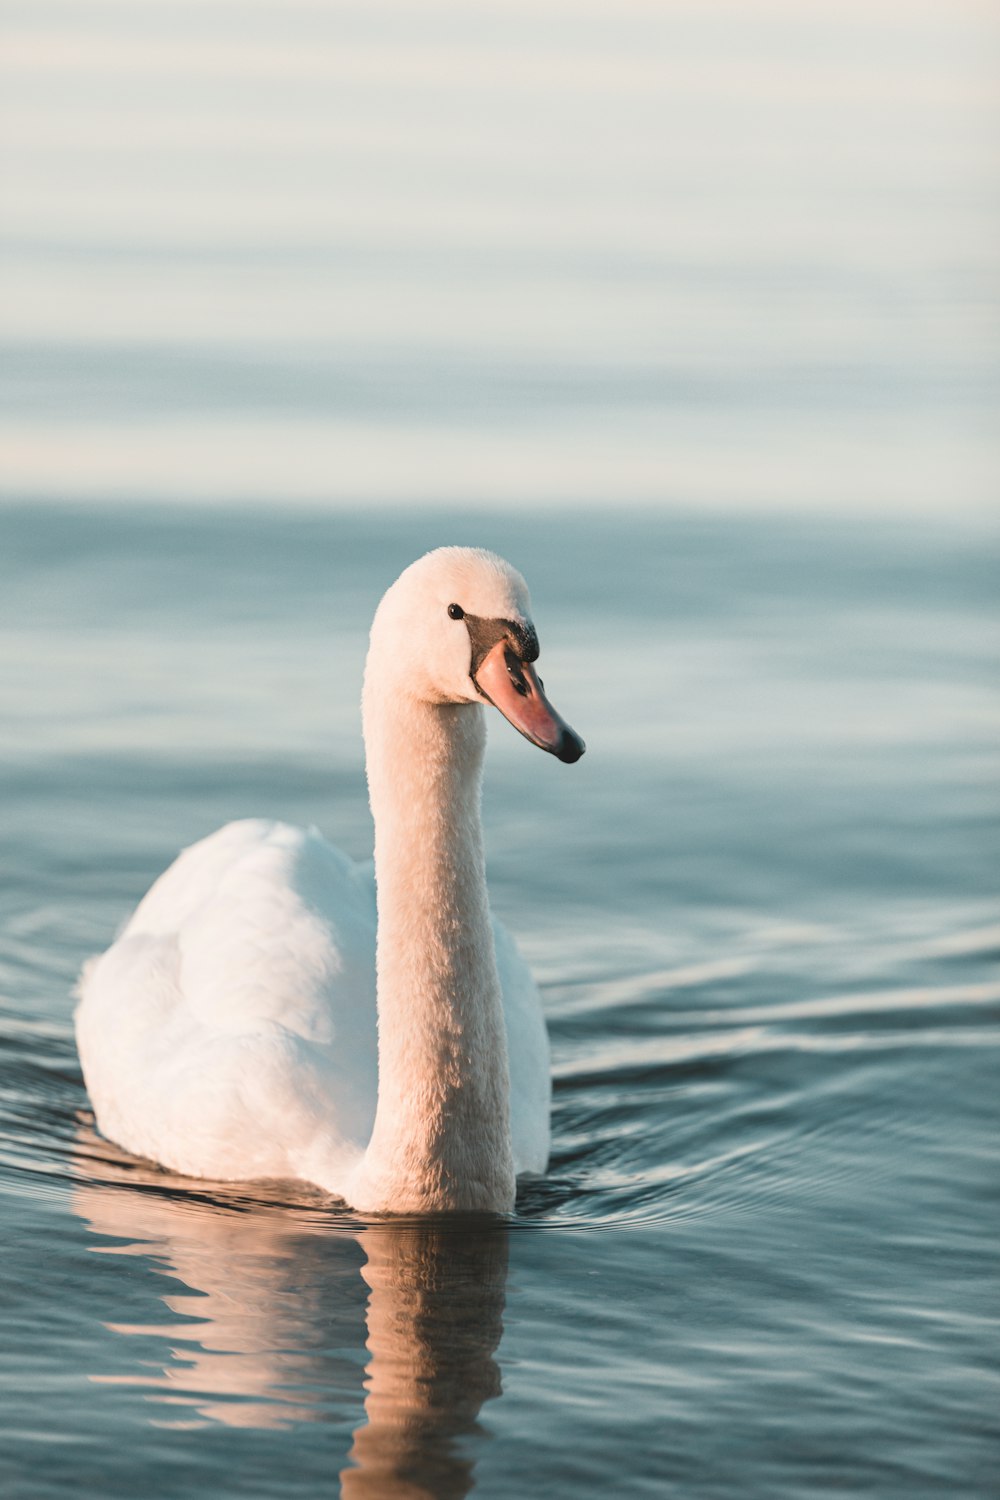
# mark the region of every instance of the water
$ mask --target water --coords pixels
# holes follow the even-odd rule
[[[997,1264],[998,843],[996,526],[998,339],[997,19],[974,0],[740,5],[724,0],[504,0],[322,0],[9,0],[0,70],[5,198],[0,254],[0,1482],[12,1500],[99,1496],[419,1496],[808,1500],[837,1491],[874,1500],[991,1494],[1000,1461]],[[554,1050],[554,1161],[509,1224],[364,1224],[304,1186],[193,1184],[123,1155],[95,1134],[72,1040],[73,981],[181,846],[245,814],[315,823],[356,858],[371,854],[357,709],[366,633],[379,594],[413,556],[444,541],[494,546],[532,583],[547,688],[590,747],[578,767],[558,766],[497,721],[491,737],[485,811],[492,897],[540,979]]]
[[[10,497],[371,503],[630,504],[911,513],[990,511],[996,499],[1000,200],[996,191],[998,17],[978,0],[758,0],[531,0],[366,0],[7,0],[0,77],[4,209],[0,240],[0,491]]]
[[[2,1142],[5,1456],[12,1494],[270,1495],[352,1494],[627,1495],[986,1494],[997,1455],[996,1143],[998,1024],[995,534],[759,519],[634,518],[512,527],[508,517],[292,515],[19,507],[1,512],[0,655],[4,701],[2,928]],[[550,1175],[523,1196],[513,1226],[365,1225],[305,1187],[196,1185],[130,1159],[95,1136],[71,1035],[73,977],[178,848],[229,818],[256,813],[316,823],[358,858],[371,850],[358,729],[358,691],[369,611],[402,563],[445,538],[499,546],[531,576],[547,688],[588,740],[588,756],[572,769],[536,752],[498,720],[491,734],[485,811],[493,902],[518,936],[542,984],[555,1055],[554,1153]]]

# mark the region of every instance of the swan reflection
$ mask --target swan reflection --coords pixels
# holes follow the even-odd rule
[[[501,1336],[507,1266],[507,1232],[495,1225],[439,1226],[423,1224],[375,1227],[359,1236],[368,1258],[362,1273],[370,1289],[367,1313],[367,1422],[357,1429],[350,1457],[355,1466],[342,1472],[344,1500],[394,1495],[442,1500],[465,1496],[472,1487],[474,1461],[456,1454],[454,1439],[473,1430],[482,1404],[501,1394],[500,1372],[493,1355]]]
[[[115,1168],[105,1143],[88,1131],[81,1139],[76,1168],[86,1170],[97,1158],[100,1175],[77,1180],[74,1210],[105,1243],[94,1247],[104,1254],[134,1256],[171,1283],[157,1294],[169,1317],[149,1322],[107,1321],[107,1328],[138,1340],[133,1358],[120,1373],[94,1375],[94,1380],[141,1388],[154,1404],[157,1425],[288,1428],[304,1422],[327,1422],[354,1436],[341,1477],[345,1497],[462,1497],[472,1488],[474,1462],[456,1441],[475,1430],[482,1404],[500,1394],[500,1377],[494,1354],[501,1337],[507,1266],[507,1231],[494,1221],[388,1222],[361,1228],[339,1223],[324,1200],[300,1194],[292,1206],[281,1197],[288,1185],[250,1198],[248,1190],[190,1184],[123,1158]],[[362,1383],[365,1391],[364,1420],[356,1423]]]

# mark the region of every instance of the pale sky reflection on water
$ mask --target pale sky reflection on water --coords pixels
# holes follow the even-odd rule
[[[5,198],[0,305],[2,493],[21,497],[537,505],[541,503],[946,514],[989,511],[996,487],[998,362],[997,17],[983,4],[648,4],[528,5],[246,3],[112,0],[85,8],[39,0],[8,7],[2,76]]]

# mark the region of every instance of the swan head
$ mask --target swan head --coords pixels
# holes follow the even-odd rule
[[[583,755],[585,744],[548,702],[534,666],[540,652],[524,577],[497,555],[481,549],[445,547],[426,554],[408,567],[386,593],[379,606],[372,626],[368,676],[377,679],[381,689],[438,704],[491,703],[531,742],[569,764]]]

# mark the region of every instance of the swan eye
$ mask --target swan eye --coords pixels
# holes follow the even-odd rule
[[[453,603],[448,606],[448,615],[453,620],[460,620],[464,618],[464,610],[458,603]]]

